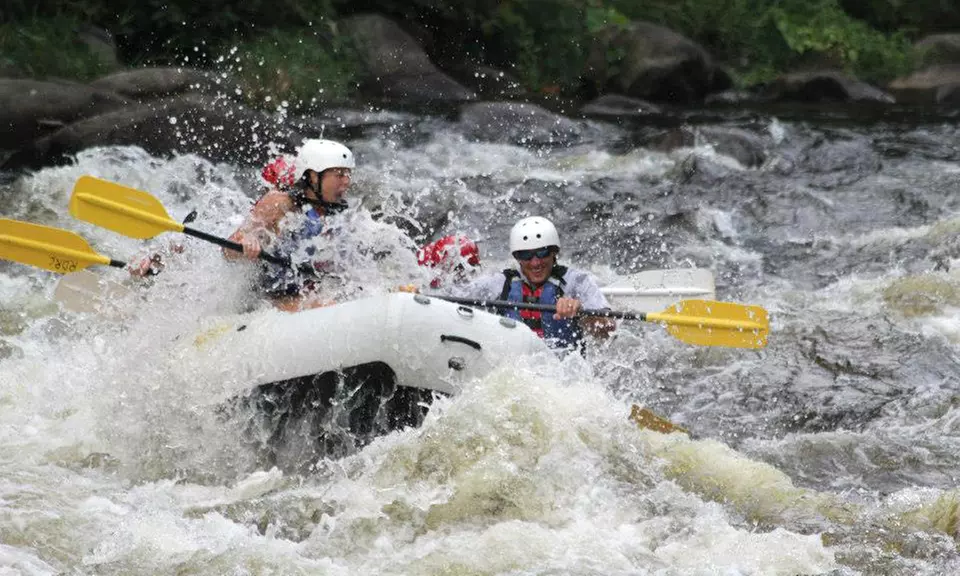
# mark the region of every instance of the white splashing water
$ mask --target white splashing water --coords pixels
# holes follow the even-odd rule
[[[0,572],[29,574],[284,573],[359,574],[817,574],[838,568],[837,558],[816,530],[800,534],[798,518],[846,518],[843,499],[801,490],[772,467],[748,460],[722,444],[642,431],[626,419],[630,405],[613,396],[600,376],[604,362],[624,362],[638,350],[678,345],[659,333],[633,333],[625,325],[623,344],[606,360],[519,358],[480,380],[459,397],[438,402],[422,427],[394,433],[339,461],[318,461],[315,473],[301,477],[261,468],[210,406],[222,383],[190,378],[173,344],[211,319],[259,306],[249,295],[250,268],[225,263],[215,246],[173,235],[142,243],[69,219],[65,208],[74,180],[88,173],[152,192],[176,220],[197,209],[196,229],[226,237],[240,222],[252,202],[241,190],[250,176],[188,155],[160,161],[133,147],[84,151],[73,166],[44,170],[16,185],[25,202],[6,215],[81,232],[96,250],[122,260],[136,259],[180,241],[186,247],[150,285],[134,285],[127,319],[120,323],[53,310],[49,301],[56,278],[20,267],[0,276],[3,301],[24,310],[23,329],[6,337],[7,355],[0,363]],[[372,168],[359,167],[357,182],[388,213],[399,214],[418,201],[449,201],[452,210],[467,200],[443,198],[452,188],[435,184],[456,161],[459,175],[511,170],[570,180],[598,170],[661,175],[675,160],[664,155],[543,157],[512,147],[449,142],[445,134],[418,150],[392,151],[371,140],[357,143]],[[357,270],[359,283],[379,291],[418,277],[411,241],[400,230],[355,211],[339,222],[344,241],[324,247]],[[711,214],[714,225],[736,232],[722,214]],[[370,248],[389,248],[394,257],[373,259]],[[912,509],[935,502],[940,493],[913,502]],[[125,282],[122,271],[103,272]]]

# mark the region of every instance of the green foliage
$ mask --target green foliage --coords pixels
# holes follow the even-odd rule
[[[514,63],[514,70],[519,79],[531,89],[547,89],[570,88],[578,84],[578,76],[586,57],[587,21],[584,3],[580,0],[502,0],[490,12],[478,14],[476,18],[481,22],[481,30],[485,31],[484,43],[495,48],[495,60]]]
[[[889,37],[861,22],[851,18],[832,0],[821,0],[821,2],[806,4],[806,13],[791,12],[778,8],[771,10],[777,29],[794,54],[799,55],[814,52],[836,61],[844,68],[862,77],[877,80],[887,80],[908,70],[910,45],[901,33]]]
[[[612,4],[630,18],[647,20],[675,30],[700,43],[720,61],[726,63],[737,73],[740,83],[747,85],[770,80],[779,73],[814,62],[843,68],[867,80],[884,81],[908,68],[909,43],[904,33],[886,35],[847,14],[836,0],[610,0]]]
[[[320,28],[302,29],[273,29],[227,49],[224,66],[232,70],[240,83],[247,101],[253,105],[272,107],[286,100],[292,108],[309,108],[318,103],[338,100],[350,95],[355,87],[356,54],[346,40],[332,33],[322,33]]]
[[[59,16],[47,19],[30,19],[15,23],[11,22],[0,24],[0,69],[13,70],[27,77],[90,80],[111,71],[107,64],[86,45],[78,39],[77,33],[80,23],[66,16]]]
[[[913,37],[919,34],[930,34],[942,32],[954,32],[960,29],[960,4],[954,0],[839,0],[840,7],[848,14],[885,33],[901,32]]]
[[[363,3],[352,0],[336,0],[335,5],[340,10],[376,11],[395,19],[406,27],[425,31],[427,47],[434,61],[456,65],[469,61],[479,62],[507,70],[530,90],[558,91],[573,90],[578,86],[590,47],[591,37],[602,26],[628,24],[628,19],[605,0],[467,0],[440,2],[436,0],[369,0]]]
[[[352,93],[355,58],[330,26],[339,16],[359,12],[380,12],[397,21],[421,41],[434,61],[450,70],[470,61],[503,68],[532,90],[575,92],[595,37],[606,26],[626,26],[632,20],[643,20],[669,27],[703,45],[716,59],[731,69],[741,86],[769,80],[785,71],[811,65],[842,67],[867,80],[884,81],[910,67],[908,41],[925,31],[960,26],[960,4],[939,0],[640,0],[243,0],[6,0],[0,11],[0,66],[16,67],[28,75],[88,79],[105,71],[90,51],[73,43],[73,27],[89,23],[115,34],[124,63],[183,64],[234,68],[246,85],[248,97],[260,103],[266,98],[308,103],[321,93],[333,99]],[[224,64],[216,59],[236,45],[236,50]],[[609,53],[606,60],[614,65],[623,54]]]
[[[612,7],[587,7],[585,11],[586,20],[585,20],[587,31],[593,34],[609,26],[613,26],[626,27],[631,20]]]
[[[216,45],[229,38],[243,38],[264,30],[281,27],[322,25],[323,20],[335,15],[330,0],[204,0],[66,0],[4,0],[8,4],[0,15],[0,21],[19,21],[32,18],[47,18],[65,15],[74,20],[94,24],[115,34],[128,59],[173,62],[180,55],[191,53],[195,47]]]

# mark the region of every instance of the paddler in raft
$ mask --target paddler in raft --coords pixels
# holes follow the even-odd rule
[[[561,246],[559,235],[553,223],[546,218],[535,216],[520,220],[511,229],[509,247],[518,268],[509,268],[498,273],[482,277],[457,290],[458,295],[485,300],[498,300],[522,303],[537,303],[556,306],[556,313],[527,310],[506,309],[498,312],[524,323],[554,347],[583,349],[583,333],[599,338],[606,338],[617,327],[614,319],[599,317],[576,317],[581,309],[610,309],[609,305],[594,276],[583,270],[561,265],[557,261]]]
[[[445,287],[462,285],[474,279],[480,269],[480,259],[479,250],[476,243],[463,234],[455,234],[445,236],[420,248],[417,253],[418,266],[430,270],[432,276],[429,286],[435,290]]]
[[[350,184],[355,161],[352,151],[343,144],[329,140],[312,139],[304,141],[291,165],[281,158],[267,166],[263,173],[264,179],[273,186],[255,203],[245,222],[229,238],[243,246],[243,255],[227,250],[222,252],[230,260],[245,258],[255,261],[267,245],[278,256],[290,256],[303,242],[325,234],[325,219],[341,212],[347,207],[345,196]],[[261,266],[258,284],[260,293],[280,309],[291,312],[331,304],[316,292],[315,280],[323,271],[324,263],[312,263],[313,269],[306,271],[258,261]]]

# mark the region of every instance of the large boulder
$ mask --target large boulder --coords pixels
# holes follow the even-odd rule
[[[483,141],[521,145],[548,146],[568,144],[579,140],[583,132],[582,124],[533,104],[517,102],[485,102],[466,105],[461,111],[460,124],[465,134],[472,138]]]
[[[83,24],[78,26],[75,31],[77,42],[85,47],[96,60],[103,72],[114,70],[120,66],[116,45],[114,37],[110,32],[92,25]]]
[[[734,159],[745,168],[755,168],[761,166],[767,159],[767,148],[769,144],[763,137],[747,130],[726,126],[711,126],[693,127],[686,126],[675,129],[669,130],[650,143],[651,147],[659,151],[668,152],[681,148],[703,145],[710,145],[716,153]]]
[[[127,100],[114,92],[71,82],[51,82],[23,79],[0,79],[0,149],[11,150],[20,148],[34,139],[61,128],[65,125],[80,119],[115,110],[127,104]]]
[[[744,167],[755,168],[760,166],[766,161],[767,155],[766,149],[769,143],[761,136],[743,129],[725,126],[716,127],[702,127],[698,129],[698,142],[709,145],[718,153],[734,159]]]
[[[581,109],[581,113],[589,116],[612,117],[634,117],[661,114],[661,108],[647,101],[617,94],[607,94],[593,100],[584,105]]]
[[[474,91],[481,97],[488,100],[511,99],[523,98],[527,93],[519,81],[511,75],[501,70],[487,66],[466,63],[451,71],[456,77],[461,82],[469,89]]]
[[[935,98],[938,104],[953,107],[960,107],[960,83],[956,83],[939,87],[935,95]]]
[[[960,87],[960,64],[933,66],[893,80],[887,87],[896,96],[898,101],[903,103],[924,104],[946,104],[955,102],[956,87]]]
[[[805,149],[795,158],[797,167],[804,178],[808,186],[824,190],[831,190],[849,186],[882,170],[882,161],[877,152],[869,141],[861,140],[836,140],[818,139]]]
[[[278,126],[269,116],[237,105],[227,105],[206,97],[191,95],[135,105],[73,123],[17,152],[4,163],[3,169],[37,168],[66,161],[68,157],[86,148],[113,145],[136,145],[154,155],[163,156],[175,153],[195,153],[213,161],[240,164],[263,163],[270,154],[269,145],[274,142],[287,149],[293,149],[302,139],[287,128]]]
[[[855,102],[894,103],[893,96],[867,83],[836,70],[818,70],[791,73],[780,76],[765,91],[764,96],[775,101],[788,101],[814,103],[833,102]]]
[[[710,55],[699,45],[674,31],[646,22],[634,22],[626,26],[608,26],[598,33],[590,49],[585,77],[599,93],[617,93],[658,102],[690,103],[702,100],[710,92],[729,88],[731,84],[729,76],[716,66]],[[610,54],[618,54],[622,56],[611,59]]]
[[[24,75],[22,71],[16,66],[13,63],[0,60],[0,79],[9,78],[22,78]]]
[[[954,33],[946,33],[927,36],[923,38],[914,45],[914,50],[922,67],[956,64],[960,64],[960,34]]]
[[[341,33],[351,39],[363,65],[361,90],[370,96],[419,102],[464,101],[476,100],[476,95],[437,68],[414,38],[393,21],[376,14],[364,14],[346,18],[339,23]]]
[[[110,91],[140,102],[186,93],[208,94],[213,95],[219,93],[233,98],[237,93],[237,85],[218,74],[196,69],[173,67],[149,67],[122,71],[96,80],[90,84],[94,88]]]

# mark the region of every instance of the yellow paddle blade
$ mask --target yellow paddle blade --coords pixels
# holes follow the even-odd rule
[[[631,411],[630,418],[641,428],[647,429],[664,434],[679,432],[690,435],[687,429],[672,423],[667,419],[646,408],[642,408],[637,405],[633,405]]]
[[[34,266],[55,272],[64,274],[81,270],[92,264],[101,264],[110,265],[112,261],[109,257],[96,253],[82,237],[66,230],[9,219],[0,219],[0,258]]]
[[[167,231],[182,232],[184,228],[182,224],[170,218],[162,204],[149,193],[115,183],[90,176],[82,176],[76,182],[69,205],[70,213],[75,217],[133,238],[147,239]]]
[[[684,342],[697,345],[745,348],[761,348],[766,345],[769,329],[768,312],[760,306],[705,300],[684,300],[672,305],[662,312],[646,314],[646,320],[664,324],[671,335]]]

